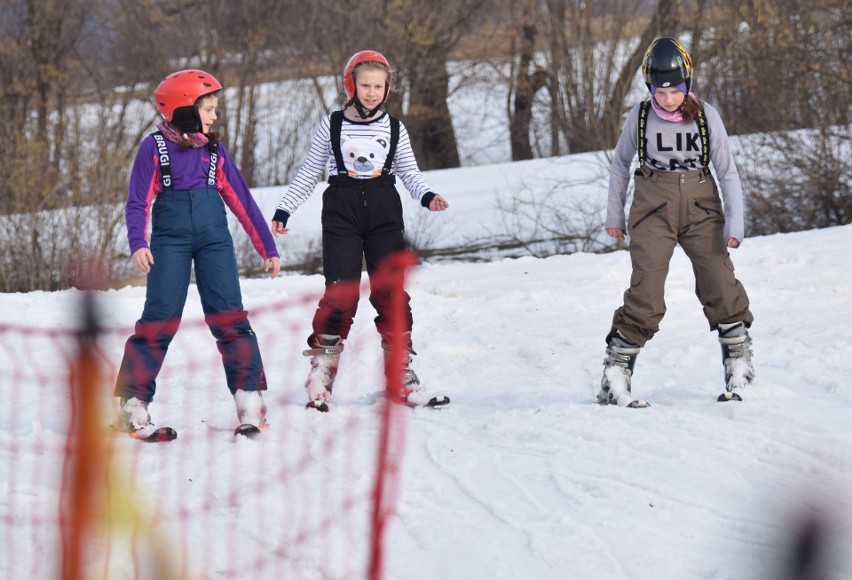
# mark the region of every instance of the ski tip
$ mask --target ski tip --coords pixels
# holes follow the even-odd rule
[[[449,397],[441,395],[441,396],[432,397],[425,406],[434,408],[436,407],[440,407],[448,405],[450,401]]]
[[[127,433],[132,438],[151,443],[159,443],[172,441],[177,438],[177,432],[173,428],[167,427],[162,427],[150,432],[143,430]]]
[[[441,395],[432,397],[427,400],[414,401],[410,399],[401,399],[396,401],[410,408],[438,408],[443,407],[449,404],[451,400],[446,396]]]
[[[250,439],[255,439],[261,434],[261,430],[257,426],[250,424],[242,424],[236,428],[234,432],[234,437],[241,436]]]
[[[726,391],[717,397],[717,402],[739,401],[743,400],[739,394],[732,391]]]
[[[305,406],[306,409],[314,409],[320,412],[325,413],[329,412],[329,405],[324,401],[317,400],[313,400],[308,402]]]

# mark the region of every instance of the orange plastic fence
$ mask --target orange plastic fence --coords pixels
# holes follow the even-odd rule
[[[124,342],[133,330],[129,325],[109,327],[97,313],[109,310],[114,292],[79,293],[79,307],[52,328],[0,324],[0,542],[0,578],[350,578],[381,579],[387,528],[395,506],[404,441],[405,410],[387,396],[400,381],[404,344],[394,343],[387,369],[366,297],[370,290],[364,281],[359,315],[344,351],[329,414],[305,409],[304,383],[310,363],[302,354],[319,294],[285,297],[252,309],[248,316],[259,340],[269,386],[265,394],[269,426],[257,440],[233,436],[237,421],[234,402],[226,387],[220,354],[203,318],[184,316],[157,380],[157,395],[149,407],[155,424],[176,428],[179,438],[167,443],[143,443],[111,429],[118,408],[112,392]],[[389,289],[394,307],[393,330],[403,330],[405,276],[414,262],[410,253],[397,256],[372,283]]]

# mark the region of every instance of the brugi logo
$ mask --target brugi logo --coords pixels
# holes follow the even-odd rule
[[[157,145],[157,149],[163,182],[164,187],[167,188],[171,187],[172,183],[170,173],[170,165],[169,156],[164,137],[155,133],[154,138]]]
[[[210,164],[208,174],[208,186],[215,186],[216,182],[216,171],[218,160],[218,153],[214,152],[211,152],[210,157]]]

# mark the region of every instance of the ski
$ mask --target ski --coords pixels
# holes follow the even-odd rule
[[[615,397],[611,389],[602,387],[596,396],[596,403],[602,406],[610,405],[631,408],[646,408],[651,407],[650,403],[644,400],[638,399],[632,399],[629,387],[622,393],[620,397]]]
[[[142,441],[152,443],[160,443],[172,441],[177,438],[177,434],[176,430],[170,427],[163,427],[152,430],[146,428],[127,433],[129,437]]]
[[[624,404],[613,401],[612,402],[598,398],[595,403],[601,406],[608,406],[608,405],[624,407],[629,408],[648,408],[652,406],[648,401],[637,399],[630,399],[630,401]]]
[[[405,405],[411,408],[442,408],[450,403],[449,397],[442,395],[434,396],[420,401],[412,400],[410,395],[407,399],[400,401]]]
[[[247,424],[242,424],[237,427],[234,432],[235,437],[239,436],[243,436],[249,439],[255,439],[261,434],[261,430],[256,426],[251,424],[245,423]]]
[[[411,408],[441,408],[450,404],[450,398],[443,395],[440,395],[417,401],[410,399],[399,399],[395,401],[402,405]],[[305,409],[312,409],[326,414],[330,409],[328,403],[324,400],[316,400],[310,401],[305,405]]]
[[[744,400],[739,394],[732,391],[725,391],[717,397],[717,402],[740,401]]]
[[[120,428],[114,424],[110,424],[109,428],[113,433],[126,435],[131,438],[141,441],[155,443],[168,442],[177,439],[177,431],[170,427],[155,428],[155,426],[151,425],[129,432]]]
[[[320,412],[326,413],[330,410],[326,400],[330,397],[330,393],[325,393],[325,396],[321,396],[311,400],[305,405],[305,409],[314,409]]]

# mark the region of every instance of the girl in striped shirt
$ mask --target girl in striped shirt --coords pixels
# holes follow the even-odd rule
[[[388,370],[390,346],[401,343],[409,355],[403,357],[402,382],[398,400],[411,405],[435,405],[449,402],[448,398],[424,396],[417,377],[410,365],[413,352],[411,339],[412,319],[408,293],[404,294],[405,312],[402,336],[392,328],[389,293],[374,276],[387,257],[406,248],[401,200],[395,185],[398,176],[412,196],[431,211],[444,211],[450,204],[441,196],[431,191],[418,167],[405,126],[381,109],[392,86],[392,70],[386,58],[376,51],[361,51],[351,57],[344,68],[343,83],[348,100],[343,109],[323,118],[316,130],[308,156],[279,203],[272,221],[273,235],[286,234],[288,221],[295,210],[311,195],[328,164],[329,184],[323,194],[322,227],[323,266],[326,288],[315,313],[305,355],[311,357],[311,368],[306,385],[309,401],[306,406],[326,413],[341,353],[358,306],[361,269],[364,261],[371,281],[370,300],[378,314],[374,321],[381,336]]]

